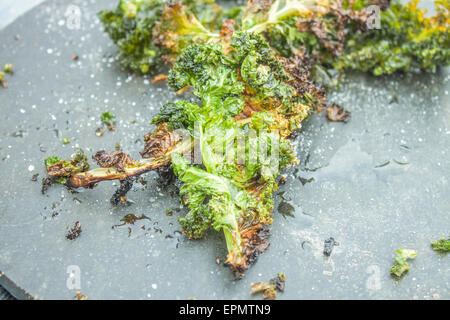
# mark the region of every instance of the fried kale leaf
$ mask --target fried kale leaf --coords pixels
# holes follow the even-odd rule
[[[272,194],[277,188],[276,179],[281,168],[296,163],[291,144],[285,137],[298,127],[314,107],[314,92],[309,92],[306,85],[302,85],[302,79],[294,79],[291,75],[292,70],[285,70],[285,64],[275,56],[266,41],[259,35],[236,31],[230,44],[193,44],[182,52],[169,76],[169,83],[176,91],[189,85],[199,102],[194,104],[185,101],[165,105],[153,121],[157,123],[166,121],[174,127],[188,128],[191,135],[199,141],[201,164],[190,163],[180,155],[172,155],[173,171],[183,183],[180,194],[189,211],[185,216],[179,219],[184,233],[190,238],[201,238],[209,227],[223,231],[228,249],[227,262],[239,279],[248,267],[268,246],[268,234],[264,227],[272,222],[271,212],[273,208]],[[265,150],[267,158],[255,158]],[[298,87],[303,87],[305,91],[299,92]]]
[[[167,103],[162,106],[159,113],[152,118],[152,124],[160,124],[167,123],[167,127],[169,130],[182,129],[186,129],[192,132],[194,128],[192,124],[196,121],[201,121],[200,107],[195,103],[184,101],[179,101],[174,103],[172,102]]]
[[[450,62],[450,35],[448,31],[450,26],[450,5],[448,1],[442,0],[435,1],[437,14],[431,17],[425,17],[426,11],[418,8],[419,0],[415,0],[405,5],[396,0],[390,4],[386,1],[370,1],[360,0],[343,2],[337,1],[301,0],[277,0],[273,1],[253,0],[249,2],[243,18],[243,25],[247,30],[263,34],[273,48],[283,56],[288,57],[305,55],[314,60],[314,65],[326,68],[361,70],[375,75],[390,74],[397,71],[409,72],[420,69],[434,71],[439,66],[447,66]],[[374,24],[376,11],[370,10],[369,5],[377,5],[380,10],[381,21],[379,30]]]
[[[199,39],[208,39],[209,36],[218,37],[218,34],[210,32],[206,29],[219,30],[223,10],[211,0],[180,0],[176,2],[165,0],[120,0],[118,6],[113,10],[106,10],[99,12],[99,17],[107,33],[119,49],[119,61],[125,68],[142,73],[154,72],[163,64],[172,63],[177,54],[187,45]]]
[[[249,0],[246,7],[233,7],[225,11],[211,0],[194,1],[190,0],[181,0],[174,2],[166,0],[121,0],[114,11],[101,11],[99,15],[106,31],[118,47],[120,54],[119,59],[124,66],[134,71],[145,73],[156,71],[163,63],[172,64],[183,49],[194,43],[214,43],[229,44],[235,30],[263,35],[273,49],[286,58],[299,57],[312,59],[315,71],[314,75],[320,73],[332,78],[331,70],[361,70],[375,75],[388,74],[398,71],[408,72],[420,69],[434,71],[438,66],[450,64],[449,3],[445,0],[436,0],[436,15],[432,17],[425,17],[425,11],[417,7],[419,0],[413,0],[408,4],[403,5],[397,0],[392,2],[384,0],[352,0],[342,2],[338,0]],[[249,57],[246,64],[253,73],[247,75],[264,75],[264,70],[255,70],[250,68],[255,57]],[[371,4],[381,9],[380,30],[374,23],[378,11],[371,10]]]
[[[291,142],[287,138],[316,107],[323,97],[320,90],[305,76],[307,71],[298,69],[300,65],[274,55],[268,44],[260,35],[236,31],[229,43],[200,43],[191,45],[181,52],[169,77],[169,83],[175,91],[189,86],[194,97],[191,101],[181,101],[165,104],[151,122],[158,126],[156,130],[147,134],[141,160],[135,160],[122,151],[107,152],[103,150],[96,153],[93,158],[101,168],[75,173],[61,171],[61,159],[49,159],[49,174],[58,174],[68,178],[67,184],[73,187],[93,187],[98,182],[108,180],[121,180],[121,185],[111,200],[114,205],[123,202],[132,185],[132,178],[150,170],[154,170],[171,163],[174,173],[182,184],[180,191],[181,200],[189,209],[187,215],[178,219],[187,238],[200,239],[210,227],[223,232],[228,251],[227,263],[238,278],[242,277],[244,272],[269,246],[269,233],[265,226],[272,224],[273,192],[278,189],[277,178],[281,169],[297,163]]]
[[[433,250],[443,252],[449,252],[450,250],[450,239],[441,238],[441,239],[435,241],[431,243],[431,248],[432,246]]]
[[[413,259],[417,256],[417,252],[415,250],[409,249],[401,248],[395,251],[397,254],[395,258],[394,265],[391,267],[390,272],[393,276],[395,276],[399,278],[403,276],[404,274],[410,270],[410,268],[407,263],[408,258],[409,259]]]
[[[419,0],[414,0],[406,5],[402,5],[399,1],[393,1],[389,8],[381,14],[380,30],[375,29],[364,32],[353,32],[346,42],[343,54],[339,57],[334,65],[339,69],[351,69],[369,72],[375,75],[390,74],[397,71],[406,72],[416,70],[426,70],[435,71],[438,66],[445,66],[450,64],[450,35],[449,31],[450,25],[450,2],[445,1],[435,1],[437,14],[431,17],[425,17],[426,11],[417,7]]]

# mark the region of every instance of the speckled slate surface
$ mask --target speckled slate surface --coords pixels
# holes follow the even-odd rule
[[[94,190],[73,194],[56,185],[44,196],[40,194],[40,181],[45,175],[42,159],[54,153],[67,157],[80,145],[90,157],[98,149],[113,149],[117,142],[136,158],[143,145],[143,136],[150,128],[149,121],[163,103],[175,98],[165,84],[152,85],[148,78],[127,74],[114,61],[115,48],[103,32],[95,14],[100,9],[114,7],[114,2],[104,1],[49,1],[32,10],[0,32],[0,63],[15,63],[16,73],[7,79],[10,88],[0,90],[0,106],[4,112],[0,133],[0,193],[0,282],[20,298],[72,299],[76,290],[67,288],[68,266],[79,266],[81,273],[81,291],[92,299],[182,299],[193,297],[200,299],[235,299],[258,298],[249,296],[250,283],[271,278],[282,270],[287,276],[286,290],[280,299],[361,299],[368,298],[429,299],[450,299],[450,256],[440,256],[430,249],[430,241],[450,234],[450,185],[450,140],[449,69],[435,75],[403,76],[375,78],[357,74],[351,75],[341,89],[329,96],[331,101],[340,103],[353,113],[349,124],[329,123],[322,117],[315,115],[306,122],[297,144],[300,166],[287,172],[288,181],[278,192],[276,205],[285,200],[295,208],[294,217],[283,217],[275,209],[270,248],[240,281],[234,281],[229,269],[215,263],[215,258],[227,254],[222,234],[210,232],[200,241],[189,241],[180,234],[176,218],[183,210],[167,217],[165,209],[179,208],[179,200],[173,189],[165,190],[158,187],[153,172],[145,176],[146,184],[136,184],[129,197],[134,203],[129,207],[112,208],[108,201],[115,188],[112,183],[104,183]],[[417,249],[418,255],[406,277],[397,283],[388,275],[395,249],[401,247]],[[97,138],[94,130],[100,126],[99,114],[108,110],[117,115],[117,130]],[[81,30],[67,29],[64,14],[69,4],[76,4],[81,10]],[[323,241],[332,235],[339,243],[329,259],[322,256]],[[75,241],[65,240],[65,233],[76,221],[81,221],[83,232]],[[113,228],[128,213],[150,217],[129,225]],[[71,143],[63,146],[62,137],[70,137]],[[39,172],[38,182],[31,182],[30,178]],[[72,55],[79,55],[78,61],[72,61]]]

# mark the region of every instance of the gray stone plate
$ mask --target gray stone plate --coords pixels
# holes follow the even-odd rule
[[[97,10],[115,7],[116,1],[46,1],[0,31],[0,64],[14,63],[16,73],[7,77],[8,89],[0,89],[0,105],[3,117],[0,128],[0,283],[18,298],[73,299],[77,277],[69,278],[70,270],[79,270],[80,290],[91,299],[241,299],[256,298],[249,295],[250,283],[273,278],[278,271],[286,273],[286,289],[279,299],[417,299],[450,298],[449,284],[450,256],[442,256],[431,250],[430,242],[450,234],[450,139],[449,72],[444,69],[434,75],[375,77],[359,74],[350,74],[341,88],[330,95],[330,101],[339,103],[353,113],[348,124],[327,122],[324,116],[313,115],[305,124],[296,144],[301,165],[287,172],[287,183],[277,192],[270,248],[240,281],[235,281],[229,269],[215,263],[216,257],[226,257],[226,247],[222,234],[211,230],[203,240],[189,241],[180,232],[176,217],[184,213],[184,208],[166,216],[166,209],[180,209],[180,202],[174,188],[164,189],[157,186],[155,173],[145,175],[146,184],[137,183],[129,194],[131,206],[114,208],[108,201],[118,184],[102,183],[95,189],[73,194],[61,186],[54,186],[43,196],[40,181],[45,175],[43,159],[54,153],[68,158],[79,145],[90,156],[99,149],[113,150],[116,143],[136,158],[143,145],[143,135],[151,129],[149,121],[163,103],[177,98],[164,83],[153,85],[150,78],[128,74],[120,68],[114,58],[116,51],[96,17]],[[410,262],[411,270],[402,280],[396,281],[389,276],[395,250],[402,247],[418,250],[417,258]],[[95,131],[100,125],[100,113],[112,111],[118,119],[116,131],[97,137]],[[81,11],[81,29],[70,29],[65,14],[69,5],[77,5]],[[83,230],[81,236],[72,242],[65,238],[66,230],[79,220]],[[329,258],[322,255],[324,239],[333,236],[339,243]],[[133,224],[113,228],[127,214],[149,217]],[[277,207],[287,201],[294,209],[292,216],[279,214]],[[70,137],[71,143],[63,146],[62,137]],[[39,176],[36,182],[29,181],[37,172]]]

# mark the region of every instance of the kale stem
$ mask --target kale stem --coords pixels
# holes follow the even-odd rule
[[[70,187],[77,188],[81,187],[88,188],[101,181],[116,180],[123,180],[129,177],[138,176],[146,172],[154,170],[171,162],[171,155],[175,153],[183,154],[183,153],[191,148],[191,143],[190,138],[177,143],[177,145],[170,151],[162,157],[154,158],[147,158],[139,160],[137,164],[129,165],[124,167],[123,171],[120,171],[113,167],[103,168],[98,168],[72,175],[66,184]]]

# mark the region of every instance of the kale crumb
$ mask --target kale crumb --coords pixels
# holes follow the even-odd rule
[[[343,122],[347,122],[349,117],[350,117],[350,112],[346,110],[342,107],[336,104],[331,104],[333,105],[328,106],[326,110],[326,114],[329,121],[337,122],[338,121]]]
[[[7,88],[7,82],[3,79],[5,79],[5,74],[4,72],[0,72],[0,85],[1,85],[5,88]]]
[[[97,128],[95,132],[96,136],[100,137],[104,135],[105,131],[106,130],[101,127],[100,127],[98,128]]]
[[[410,268],[406,261],[409,259],[413,259],[417,256],[417,252],[415,250],[409,249],[401,248],[395,251],[397,254],[395,258],[394,263],[390,270],[391,275],[397,277],[395,278],[399,278],[401,277],[410,270]]]
[[[70,143],[70,138],[66,137],[63,137],[62,139],[62,143],[65,145]]]
[[[339,245],[339,243],[335,241],[336,240],[332,237],[326,239],[324,243],[324,252],[323,250],[324,255],[329,256],[330,256],[334,247]]]
[[[53,183],[53,179],[52,179],[49,177],[45,178],[43,178],[42,181],[41,193],[44,194],[45,194],[50,187]]]
[[[132,188],[133,184],[133,179],[132,177],[128,177],[125,179],[120,181],[120,186],[116,191],[112,197],[110,201],[114,206],[116,206],[120,203],[122,203],[126,202],[126,195],[128,191]]]
[[[288,216],[294,218],[295,216],[295,208],[289,203],[283,200],[283,201],[280,202],[278,206],[278,212],[285,218]]]
[[[153,78],[152,83],[155,84],[159,82],[163,82],[168,80],[168,76],[164,74],[159,74],[157,75]]]
[[[88,296],[84,295],[81,291],[77,290],[76,292],[76,296],[73,298],[76,300],[88,300]]]
[[[74,239],[78,238],[82,231],[80,222],[78,220],[75,224],[74,228],[70,229],[69,230],[68,235],[67,233],[66,238],[70,240],[74,240]]]
[[[115,115],[108,111],[101,114],[101,120],[107,127],[109,131],[114,131],[115,129]]]
[[[285,273],[279,272],[275,278],[271,279],[268,283],[264,282],[258,282],[254,284],[251,285],[251,294],[254,294],[262,292],[263,294],[263,299],[266,300],[275,300],[277,295],[276,291],[283,292],[284,292],[286,279],[284,274]]]
[[[431,246],[433,250],[443,252],[449,252],[450,250],[450,238],[448,239],[442,238],[438,240],[431,243]]]
[[[12,75],[14,72],[14,68],[13,64],[5,64],[3,68],[3,70],[4,72]]]

